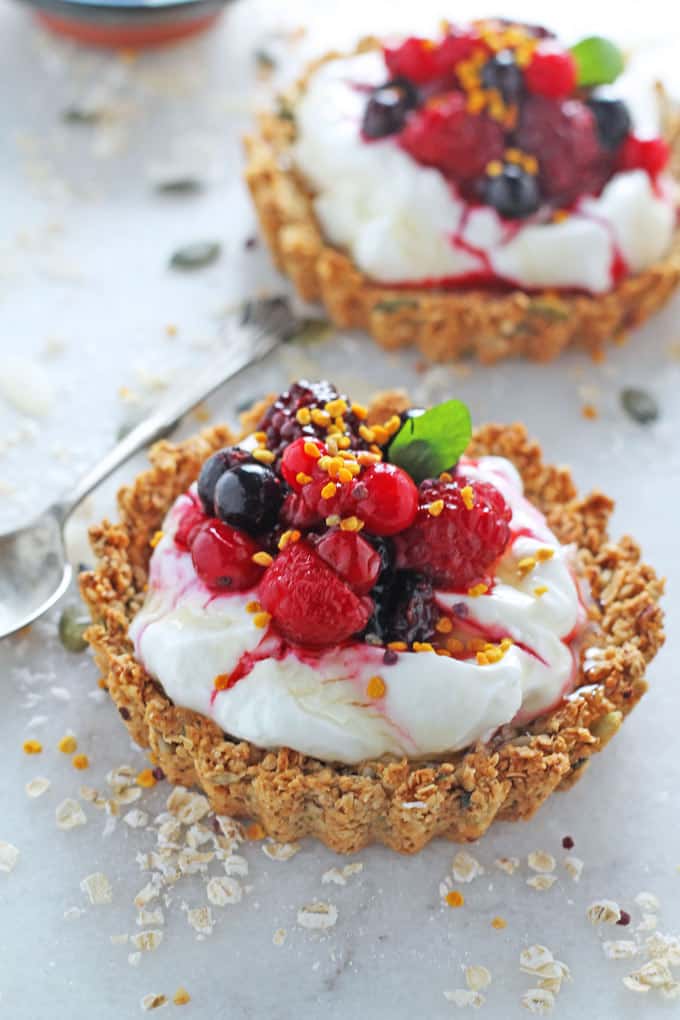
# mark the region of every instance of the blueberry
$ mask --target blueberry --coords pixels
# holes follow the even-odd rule
[[[606,98],[591,98],[587,102],[595,117],[597,132],[600,143],[606,150],[614,150],[618,148],[630,132],[632,124],[630,115],[626,104],[621,100]]]
[[[522,72],[515,60],[513,52],[509,50],[502,50],[489,60],[482,68],[482,84],[485,89],[497,89],[506,103],[518,104],[524,89],[524,81]]]
[[[271,530],[277,522],[279,510],[283,499],[282,487],[277,477],[271,469],[257,462],[240,464],[224,472],[219,479],[215,488],[215,507],[219,518],[229,525],[255,535]]]
[[[517,219],[529,216],[539,208],[541,201],[537,178],[515,164],[507,164],[500,174],[486,177],[483,186],[483,198],[485,203],[495,208],[501,216],[511,219]]]
[[[250,457],[249,453],[237,447],[228,447],[218,451],[209,458],[203,465],[199,476],[197,485],[199,498],[207,515],[214,516],[215,512],[214,498],[216,484],[225,471],[237,464],[248,461]]]
[[[396,78],[374,90],[367,104],[362,124],[362,132],[365,137],[373,139],[385,137],[400,132],[404,126],[408,112],[417,106],[418,94],[413,85],[406,79]]]

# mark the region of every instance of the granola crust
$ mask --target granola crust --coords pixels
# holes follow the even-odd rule
[[[509,458],[520,471],[527,495],[545,514],[559,540],[576,544],[580,572],[593,593],[594,612],[592,643],[598,648],[587,669],[582,661],[574,695],[524,728],[505,726],[488,744],[481,743],[441,760],[384,759],[344,765],[322,762],[289,749],[265,750],[228,736],[208,717],[173,704],[135,657],[127,626],[144,601],[151,540],[173,501],[196,479],[202,463],[213,451],[235,440],[228,428],[217,426],[176,445],[163,440],[150,453],[152,467],[119,493],[120,522],[95,525],[89,533],[98,562],[95,570],[81,575],[81,591],[95,621],[86,633],[111,696],[135,741],[146,749],[171,783],[202,787],[217,813],[255,818],[279,842],[313,835],[338,852],[352,852],[377,841],[403,853],[415,853],[437,835],[464,843],[479,838],[494,820],[528,819],[555,789],[568,787],[584,773],[592,754],[602,749],[646,690],[645,669],[663,642],[663,618],[658,603],[664,587],[652,568],[641,563],[638,545],[628,536],[616,544],[609,540],[606,527],[614,504],[600,491],[579,498],[568,470],[544,464],[539,445],[528,438],[522,425],[487,425],[476,430],[470,449],[474,455],[495,454]],[[380,394],[372,408],[374,421],[409,404],[403,393]],[[256,421],[262,405],[245,416],[244,426]]]
[[[311,64],[293,90],[282,101],[279,113],[260,115],[256,132],[245,138],[246,162],[245,176],[267,244],[278,268],[289,277],[302,300],[323,303],[335,326],[366,330],[386,350],[415,344],[430,361],[449,361],[470,353],[486,364],[508,357],[524,356],[537,361],[553,361],[567,345],[579,345],[597,354],[610,339],[622,343],[629,330],[642,324],[667,301],[680,282],[680,231],[676,231],[673,247],[666,257],[640,273],[627,278],[609,293],[598,295],[555,291],[491,290],[464,288],[452,291],[386,287],[364,275],[346,253],[326,242],[314,212],[311,191],[293,167],[289,152],[296,133],[291,110],[310,75],[323,63],[343,55],[333,51]],[[380,43],[370,37],[359,44],[356,53],[374,48]],[[668,130],[675,153],[680,157],[679,132]]]

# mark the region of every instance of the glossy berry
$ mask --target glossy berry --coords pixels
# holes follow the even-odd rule
[[[376,582],[371,592],[374,605],[373,613],[366,627],[365,636],[372,643],[387,643],[390,639],[390,632],[392,617],[392,610],[396,595],[394,582],[396,575],[394,541],[389,538],[367,535],[366,538],[380,557],[380,571]]]
[[[240,528],[252,534],[260,534],[272,529],[276,523],[283,498],[283,494],[280,482],[272,470],[265,466],[254,462],[239,465],[225,472],[217,483],[215,491],[215,508],[220,519],[233,527]]]
[[[520,101],[524,88],[524,81],[522,71],[516,62],[513,52],[509,50],[502,50],[485,63],[482,69],[481,80],[484,88],[498,90],[506,104],[516,104]]]
[[[381,570],[381,557],[368,541],[356,533],[335,529],[326,533],[314,548],[316,552],[352,589],[356,594],[363,595],[369,593],[377,580]]]
[[[416,37],[409,37],[397,47],[386,47],[384,53],[385,62],[390,74],[394,78],[404,77],[416,84],[425,84],[434,80],[440,75],[440,67],[437,57],[437,47],[429,40]]]
[[[279,632],[291,641],[312,647],[321,647],[341,643],[362,630],[371,616],[373,606],[371,598],[358,596],[304,540],[289,545],[276,557],[273,563],[266,571],[258,589],[258,597],[264,609],[270,613]]]
[[[230,468],[240,463],[245,463],[251,459],[248,452],[238,447],[228,447],[218,451],[205,461],[202,467],[197,484],[198,494],[207,516],[215,516],[214,495],[217,482],[224,472]]]
[[[395,538],[398,566],[419,571],[431,579],[435,585],[464,592],[484,578],[487,571],[503,553],[509,541],[511,512],[499,490],[489,483],[474,481],[468,483],[462,477],[447,483],[431,479],[420,485],[420,503],[416,519],[412,527]],[[471,487],[473,504],[469,509],[462,490],[467,484]],[[428,508],[442,500],[444,505],[436,516]]]
[[[297,477],[301,475],[310,478],[316,473],[318,459],[305,452],[305,444],[312,442],[318,449],[321,456],[327,452],[324,444],[317,440],[312,440],[301,437],[285,448],[281,461],[281,472],[287,484],[296,492],[300,492],[303,486]]]
[[[565,98],[571,95],[575,90],[577,81],[577,66],[572,54],[552,42],[546,41],[539,45],[534,52],[529,63],[524,72],[524,79],[529,92],[554,99]]]
[[[404,470],[393,464],[380,462],[365,470],[355,484],[353,494],[356,501],[356,515],[364,522],[367,532],[378,535],[393,535],[409,527],[415,518],[418,505],[418,490],[413,480]]]
[[[328,381],[312,382],[302,380],[291,385],[290,389],[281,394],[267,410],[257,427],[266,432],[266,447],[280,457],[287,445],[300,436],[325,440],[326,434],[325,426],[312,423],[302,425],[296,418],[297,412],[303,408],[323,410],[326,403],[335,400],[340,396],[334,386]],[[353,412],[347,411],[344,416],[346,434],[350,437],[352,449],[365,449],[368,445],[358,436],[358,429],[361,423]]]
[[[397,78],[374,90],[367,103],[362,123],[362,135],[368,139],[378,139],[398,133],[402,130],[409,112],[417,106],[418,96],[416,89],[407,79]]]
[[[194,535],[191,548],[192,562],[197,573],[207,586],[214,590],[231,591],[245,590],[255,585],[262,575],[264,569],[252,561],[252,556],[260,549],[252,537],[216,519],[211,519],[202,525]]]
[[[457,29],[453,28],[439,43],[436,50],[436,58],[439,74],[442,78],[449,76],[454,72],[458,64],[470,57],[476,49],[486,48],[475,29]]]
[[[199,527],[206,522],[206,515],[198,501],[189,493],[189,498],[184,508],[176,530],[174,538],[175,542],[182,550],[186,551],[190,549],[192,544],[193,539]]]
[[[471,181],[481,176],[490,160],[501,159],[505,146],[503,130],[499,124],[484,114],[474,115],[467,112],[465,96],[460,92],[452,91],[441,95],[413,113],[399,139],[399,144],[418,162],[438,169],[447,176],[459,182]]]
[[[633,134],[629,134],[623,144],[619,156],[619,167],[625,170],[644,169],[652,178],[661,172],[666,166],[670,157],[670,148],[663,138],[642,139]]]
[[[590,98],[587,103],[595,117],[597,132],[600,143],[605,149],[614,150],[620,146],[630,131],[632,122],[627,106],[623,101],[609,98]]]
[[[601,148],[598,138],[595,117],[591,109],[579,100],[571,99],[558,101],[531,94],[522,104],[516,142],[519,149],[536,157],[539,164],[538,182],[542,196],[567,205],[583,194],[599,193],[611,172],[612,162],[611,155]]]
[[[483,201],[497,210],[500,215],[509,219],[517,219],[526,217],[536,212],[540,205],[541,201],[537,179],[517,164],[507,164],[500,174],[487,176],[483,184]]]
[[[424,642],[430,640],[435,633],[435,626],[440,614],[435,601],[432,583],[425,577],[409,571],[398,571],[394,586],[396,595],[391,612],[391,623],[388,641],[404,641],[410,644],[415,641]]]

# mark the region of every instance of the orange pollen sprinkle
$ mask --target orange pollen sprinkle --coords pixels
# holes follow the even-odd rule
[[[253,822],[244,827],[244,834],[249,841],[257,841],[262,839],[265,837],[266,833],[262,826],[258,822]]]
[[[298,423],[303,425],[307,425],[311,423],[311,414],[310,409],[306,407],[302,407],[297,410],[296,415],[296,419]]]
[[[377,675],[370,678],[366,688],[366,693],[369,698],[377,700],[383,698],[386,692],[386,685],[382,677]]]
[[[137,776],[136,781],[137,785],[144,788],[151,788],[156,784],[156,780],[151,769],[142,770]]]
[[[225,673],[215,676],[214,685],[214,690],[220,691],[228,689],[230,681],[230,675]]]
[[[358,403],[352,403],[351,410],[354,415],[361,420],[365,420],[368,415],[368,410],[365,406]]]
[[[343,467],[338,471],[338,475],[337,477],[339,482],[345,484],[349,484],[352,480],[353,476],[351,472],[347,467]]]
[[[361,531],[364,527],[364,521],[353,515],[340,520],[340,528],[342,531],[357,532]]]
[[[104,677],[100,677],[97,682],[97,684],[99,688],[104,690],[108,690],[108,686],[105,678]]]
[[[285,531],[281,536],[278,543],[278,548],[281,550],[285,549],[287,545],[299,541],[301,537],[300,531],[294,529]]]
[[[472,597],[478,597],[487,593],[488,591],[488,586],[484,583],[478,583],[470,588],[468,591],[468,595]]]
[[[545,585],[541,585],[534,588],[533,593],[536,597],[541,597],[548,592],[549,588]]]
[[[260,551],[252,555],[252,561],[261,566],[267,567],[270,566],[273,561],[272,556],[264,551]]]
[[[407,643],[403,641],[394,641],[388,643],[387,647],[391,650],[396,651],[407,651],[408,647]]]
[[[325,404],[324,410],[333,418],[343,415],[348,409],[348,406],[345,400],[340,397]]]
[[[252,451],[252,457],[259,462],[268,465],[274,462],[276,458],[275,454],[271,451],[263,447],[259,447]]]
[[[400,429],[402,424],[401,419],[398,415],[394,415],[385,422],[383,426],[390,436],[394,435]]]
[[[445,483],[449,483],[453,481],[453,476],[448,472],[442,472],[439,476],[439,480]]]
[[[553,558],[555,551],[553,548],[548,547],[544,547],[537,550],[535,554],[536,560],[539,562],[544,562],[549,560]]]
[[[266,432],[262,431],[258,431],[253,433],[252,437],[261,445],[265,445],[267,438]]]
[[[161,530],[157,530],[154,534],[149,543],[152,548],[156,547],[164,537],[164,532]]]
[[[505,150],[504,156],[506,161],[510,163],[513,163],[518,165],[522,163],[523,157],[523,153],[518,149],[514,148],[510,148]]]
[[[310,441],[304,442],[304,450],[305,454],[317,460],[321,457],[321,452],[317,444]]]
[[[448,617],[444,616],[439,618],[435,626],[436,631],[440,633],[446,634],[450,633],[453,629],[453,623]]]
[[[367,443],[373,443],[375,438],[374,433],[372,429],[365,425],[361,425],[358,430],[360,437],[364,439]]]
[[[455,637],[450,637],[445,641],[447,650],[453,654],[459,654],[463,652],[465,648],[463,641]]]
[[[72,735],[64,735],[59,742],[57,746],[59,751],[66,754],[73,754],[77,749],[77,739]]]
[[[432,644],[428,642],[413,642],[413,648],[414,652],[420,653],[425,652],[434,652],[434,648]]]
[[[444,499],[438,499],[427,505],[427,510],[430,515],[434,517],[438,517],[442,513],[444,509]]]
[[[89,766],[89,760],[87,755],[83,754],[75,754],[72,759],[72,766],[78,770],[86,770]]]
[[[497,916],[492,919],[491,923],[491,927],[497,930],[501,930],[506,928],[507,924],[506,920],[499,916]]]
[[[269,624],[271,620],[271,614],[265,611],[258,613],[253,616],[253,622],[255,626],[261,629],[265,629]]]
[[[380,462],[382,458],[381,454],[365,451],[360,451],[357,456],[357,461],[360,466],[371,466],[376,463]]]
[[[524,577],[534,569],[536,565],[536,559],[532,556],[526,557],[519,560],[517,568],[519,574]]]
[[[187,1004],[191,1001],[191,997],[187,990],[183,987],[178,988],[178,989],[173,997],[173,1002],[175,1005],[180,1006]]]
[[[552,220],[556,223],[560,223],[566,221],[569,217],[568,211],[564,210],[555,210],[552,216]]]
[[[303,486],[309,484],[312,480],[311,476],[301,471],[296,474],[296,481],[299,485]]]
[[[479,638],[472,638],[468,644],[469,649],[473,652],[482,651],[486,646],[486,642]]]
[[[390,434],[384,426],[378,425],[374,425],[372,428],[375,442],[381,445],[385,444],[390,437]]]
[[[338,438],[337,443],[338,447],[342,450],[347,450],[351,445],[351,441],[349,436],[343,435]]]
[[[531,155],[523,155],[522,165],[525,171],[532,176],[537,174],[539,170],[539,163],[535,156]]]
[[[333,481],[329,481],[321,490],[321,495],[323,499],[329,499],[333,498],[336,494],[337,490],[337,486]]]
[[[487,176],[494,177],[500,176],[503,171],[503,164],[498,160],[492,160],[487,164],[485,169]]]
[[[513,645],[513,640],[505,636],[500,643],[500,647],[503,652],[507,652]]]
[[[41,753],[43,749],[40,741],[33,739],[27,739],[23,745],[23,751],[28,755],[33,755]]]
[[[316,408],[311,410],[311,419],[314,424],[323,427],[330,425],[331,419],[330,415],[326,411]]]
[[[470,485],[466,485],[460,490],[462,499],[467,510],[472,510],[475,504],[474,491]]]
[[[246,611],[250,613],[256,613],[261,611],[262,607],[260,602],[256,600],[250,600],[246,605]]]
[[[465,902],[464,896],[458,890],[453,890],[448,892],[445,898],[447,905],[452,908],[458,908],[463,906]]]

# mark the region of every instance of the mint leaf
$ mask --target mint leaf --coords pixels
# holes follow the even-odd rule
[[[440,473],[453,467],[468,445],[472,432],[470,414],[466,405],[459,400],[451,399],[428,410],[416,418],[408,418],[389,446],[389,461],[403,468],[418,484],[426,478],[437,477]]]
[[[572,46],[570,51],[576,62],[578,71],[577,84],[584,87],[594,86],[612,83],[622,72],[624,68],[624,60],[620,49],[612,42],[604,37],[592,36],[584,39]]]

